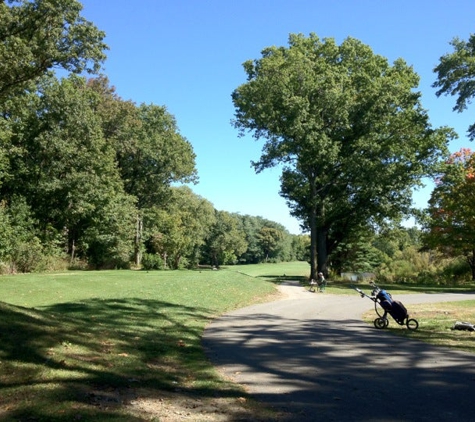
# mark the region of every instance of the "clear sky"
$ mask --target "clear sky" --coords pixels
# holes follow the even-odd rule
[[[433,71],[441,55],[453,51],[449,43],[456,36],[465,40],[475,31],[475,1],[469,0],[319,0],[80,0],[84,7],[82,15],[106,33],[106,43],[111,47],[103,70],[121,98],[135,102],[166,106],[169,112],[175,116],[180,132],[193,146],[200,183],[191,189],[214,204],[215,209],[262,217],[281,223],[292,233],[300,233],[298,221],[290,217],[286,202],[278,195],[280,170],[272,169],[256,175],[249,162],[259,159],[263,141],[255,141],[250,135],[240,139],[231,124],[234,112],[231,96],[232,91],[247,80],[241,64],[247,60],[260,58],[260,52],[267,46],[287,46],[289,33],[316,34],[321,38],[330,37],[341,43],[348,35],[358,39],[391,62],[402,57],[421,77],[422,104],[428,111],[433,127],[450,126],[458,132],[460,138],[449,146],[452,151],[472,146],[466,136],[467,127],[475,121],[473,107],[460,114],[452,111],[455,97],[436,97],[432,83],[436,80]],[[419,207],[425,207],[432,188],[430,184],[426,189],[415,193],[414,202]]]

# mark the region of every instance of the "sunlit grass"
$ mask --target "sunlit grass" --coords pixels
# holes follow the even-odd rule
[[[214,317],[232,309],[262,300],[275,292],[274,285],[265,279],[255,278],[233,271],[169,271],[153,272],[129,271],[80,272],[56,274],[36,274],[4,277],[0,278],[0,311],[0,377],[1,381],[0,412],[1,420],[91,420],[134,420],[123,405],[134,394],[160,395],[160,391],[172,392],[179,388],[182,393],[199,395],[205,399],[220,394],[229,397],[239,397],[245,394],[240,388],[221,379],[207,360],[201,345],[201,337],[205,326]]]
[[[404,326],[400,326],[390,318],[390,323],[388,329],[391,333],[422,341],[439,346],[444,346],[475,353],[475,332],[454,330],[452,329],[456,321],[475,323],[475,301],[469,300],[470,301],[450,302],[412,305],[410,314],[411,318],[417,319],[420,327],[416,330],[409,330]],[[372,325],[376,316],[374,311],[370,311],[364,314],[364,320]]]
[[[224,268],[231,271],[235,271],[255,277],[282,279],[284,278],[291,279],[301,278],[303,280],[308,278],[310,271],[310,266],[308,263],[300,261],[299,262],[267,264],[243,265],[236,265],[225,267]]]

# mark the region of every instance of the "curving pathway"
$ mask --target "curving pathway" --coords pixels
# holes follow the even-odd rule
[[[278,287],[284,295],[282,300],[248,307],[227,314],[213,321],[205,330],[203,344],[211,361],[223,375],[242,385],[256,398],[290,414],[286,421],[298,422],[323,421],[407,422],[412,421],[455,421],[462,422],[475,420],[475,355],[433,346],[391,335],[387,332],[373,328],[361,320],[361,314],[375,306],[368,298],[360,298],[356,292],[351,296],[311,293],[297,284],[288,283]],[[416,294],[399,297],[411,313],[411,304],[475,299],[473,294]],[[472,336],[475,342],[475,333],[466,333]],[[396,323],[391,319],[390,326]]]

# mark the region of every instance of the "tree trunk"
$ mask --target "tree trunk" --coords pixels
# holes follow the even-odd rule
[[[75,245],[75,241],[73,238],[71,246],[71,257],[70,261],[71,263],[74,262],[75,256],[76,247]]]
[[[143,221],[140,215],[137,215],[136,227],[135,244],[135,248],[134,252],[135,256],[135,263],[138,267],[141,263],[141,243],[143,227]]]
[[[475,281],[475,248],[473,251],[472,249],[472,254],[470,258],[467,259],[468,262],[470,266],[472,274],[472,281]]]
[[[317,237],[316,216],[316,212],[313,208],[310,217],[310,236],[311,240],[310,249],[310,267],[311,265],[310,274],[310,279],[316,280],[318,271],[317,270]]]
[[[178,269],[180,264],[181,256],[180,254],[177,254],[174,259],[174,263],[175,269]]]
[[[212,262],[213,268],[217,268],[219,267],[219,263],[218,259],[217,254],[216,252],[213,252],[212,257]]]
[[[311,270],[310,278],[316,280],[318,272],[322,272],[326,278],[328,276],[328,272],[327,263],[328,259],[327,242],[328,228],[325,226],[320,226],[321,222],[325,221],[325,210],[323,204],[318,210],[317,207],[312,207],[311,214],[309,217],[311,240],[310,260]],[[315,190],[311,193],[316,197],[316,193]]]
[[[322,272],[326,278],[328,276],[328,270],[327,263],[328,259],[327,246],[327,239],[328,229],[320,227],[316,229],[317,235],[317,262],[318,272]]]

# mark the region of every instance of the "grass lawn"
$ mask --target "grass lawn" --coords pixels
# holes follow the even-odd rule
[[[130,271],[70,272],[50,274],[32,274],[0,277],[0,421],[180,421],[279,420],[279,415],[255,402],[238,386],[220,377],[208,362],[201,346],[202,332],[209,321],[222,313],[253,303],[269,300],[275,293],[275,283],[286,278],[305,282],[309,269],[307,263],[290,263],[229,267],[216,271]],[[448,331],[442,319],[475,321],[475,301],[470,301],[418,309],[419,330],[411,337],[459,348],[466,341],[473,353],[474,333]],[[347,284],[328,284],[327,293],[354,294]],[[407,331],[392,323],[397,334],[407,335]]]
[[[263,264],[247,265],[237,265],[224,268],[226,269],[242,273],[255,277],[267,279],[272,281],[279,280],[297,280],[305,283],[310,273],[310,267],[307,263],[301,262],[291,262],[289,263]]]
[[[419,340],[436,345],[449,347],[473,353],[475,353],[475,332],[455,330],[451,329],[456,321],[464,322],[466,321],[475,324],[475,300],[468,300],[466,301],[437,303],[433,304],[419,304],[417,307],[411,306],[410,317],[418,320],[419,324],[419,328],[413,331],[409,330],[404,326],[400,326],[388,315],[390,323],[386,329],[396,335]],[[362,318],[367,322],[372,325],[376,316],[374,311],[368,311]]]
[[[71,421],[76,420],[99,421],[186,420],[185,415],[191,413],[190,420],[217,421],[223,410],[236,419],[251,414],[267,419],[270,411],[253,403],[239,387],[222,379],[208,363],[201,346],[202,331],[211,319],[229,310],[267,299],[276,292],[273,276],[258,277],[244,273],[242,268],[232,267],[218,271],[131,271],[69,272],[54,274],[32,274],[0,277],[0,421]],[[309,269],[307,263],[271,267],[294,277]]]

